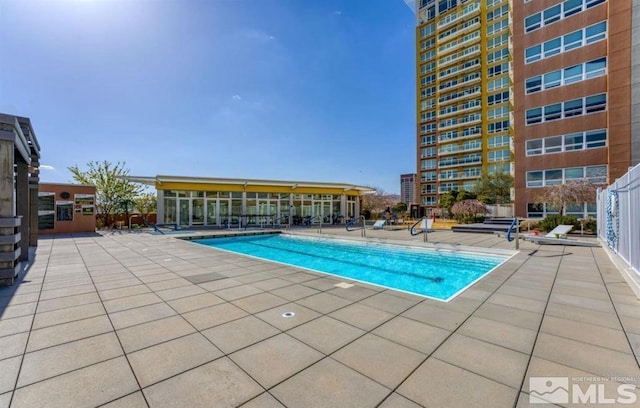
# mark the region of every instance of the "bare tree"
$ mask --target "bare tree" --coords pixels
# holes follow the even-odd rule
[[[384,213],[387,208],[394,207],[398,202],[400,198],[396,195],[388,194],[382,189],[378,187],[369,187],[375,190],[375,193],[371,194],[364,195],[362,198],[362,208],[363,212],[368,211],[372,214],[378,215]]]
[[[460,222],[470,219],[477,216],[483,216],[488,213],[487,205],[475,199],[469,199],[465,200],[459,201],[453,204],[451,209],[451,213],[456,216],[456,219]]]
[[[540,202],[545,202],[553,206],[558,209],[559,214],[563,214],[564,210],[568,204],[581,204],[585,202],[590,203],[594,203],[596,200],[596,186],[586,179],[582,179],[580,180],[573,180],[566,183],[552,186],[547,188],[537,199]]]

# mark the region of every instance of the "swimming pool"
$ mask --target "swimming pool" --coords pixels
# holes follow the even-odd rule
[[[307,237],[274,234],[268,235],[202,239],[192,241],[200,244],[253,257],[300,267],[349,279],[446,301],[450,300],[463,290],[507,260],[507,256],[465,253],[442,250],[433,250],[425,248]]]

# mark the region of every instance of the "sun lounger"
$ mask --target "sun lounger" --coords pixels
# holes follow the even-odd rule
[[[568,233],[572,230],[573,230],[573,225],[559,225],[551,231],[547,234],[546,233],[545,237],[550,238],[566,238]]]
[[[376,230],[377,229],[383,229],[386,222],[385,220],[377,220],[373,225],[372,229]]]
[[[575,246],[600,247],[600,243],[596,240],[589,241],[583,240],[579,240],[563,238],[559,238],[544,236],[528,236],[525,238],[535,244],[547,244],[558,245]]]
[[[423,231],[427,231],[429,232],[433,230],[433,219],[429,218],[426,218],[422,220],[418,228],[416,229],[419,229]]]

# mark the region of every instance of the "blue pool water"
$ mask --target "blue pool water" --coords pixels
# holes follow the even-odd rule
[[[414,247],[366,243],[320,238],[278,235],[266,235],[194,240],[193,242],[237,253],[305,268],[342,277],[447,301],[506,260],[506,256],[463,253]]]

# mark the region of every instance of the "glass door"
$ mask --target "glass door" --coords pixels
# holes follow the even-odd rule
[[[312,222],[315,223],[319,223],[322,218],[323,214],[322,213],[322,202],[318,201],[314,201],[313,206],[313,217]]]
[[[207,201],[207,213],[206,217],[208,226],[213,226],[218,225],[217,215],[217,200],[213,200],[209,199]]]
[[[189,199],[180,199],[179,202],[179,213],[178,211],[179,224],[183,226],[188,226],[190,221],[190,204]]]
[[[219,224],[224,227],[228,227],[230,222],[229,219],[229,203],[228,199],[221,199],[219,202]]]
[[[332,222],[331,206],[331,202],[329,201],[324,201],[323,204],[323,223],[327,223],[331,224]]]
[[[204,199],[192,199],[192,220],[191,225],[204,225]]]

